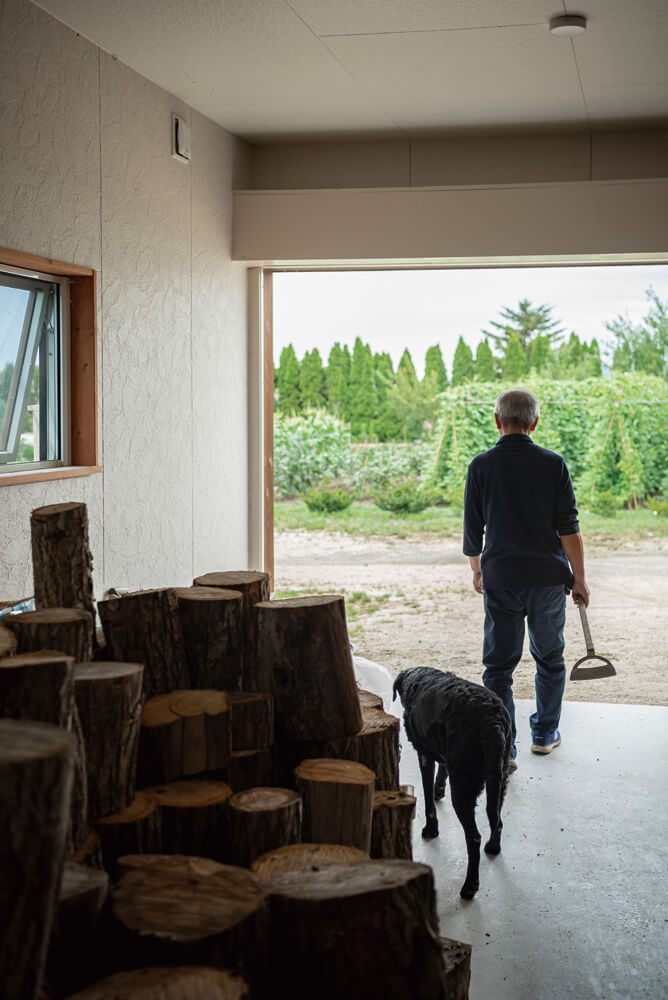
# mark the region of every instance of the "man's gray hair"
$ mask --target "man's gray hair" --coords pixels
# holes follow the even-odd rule
[[[512,389],[502,392],[498,397],[495,404],[495,413],[503,426],[517,426],[528,431],[538,418],[540,410],[539,403],[535,395],[527,390],[519,389]]]

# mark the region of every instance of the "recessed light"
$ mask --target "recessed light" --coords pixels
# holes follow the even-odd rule
[[[564,37],[572,37],[584,33],[587,26],[587,20],[585,16],[577,15],[564,15],[551,18],[549,25],[550,32],[555,36]]]

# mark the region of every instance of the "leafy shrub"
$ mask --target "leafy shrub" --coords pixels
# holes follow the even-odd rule
[[[276,416],[274,428],[274,465],[275,491],[278,499],[303,494],[309,490],[335,478],[348,479],[351,464],[350,429],[344,422],[329,414],[317,410],[303,415],[294,417]]]
[[[395,483],[389,483],[377,489],[372,495],[373,503],[381,509],[402,515],[422,511],[435,503],[436,498],[432,490],[422,486],[416,478],[408,478],[401,482]]]
[[[407,446],[396,444],[352,445],[349,426],[335,416],[318,410],[299,416],[276,415],[274,427],[274,474],[276,499],[282,499],[305,494],[311,489],[320,488],[335,479],[345,488],[354,490],[356,496],[367,495],[380,484],[396,481],[411,476],[422,476],[433,458],[433,446],[429,441]]]
[[[587,509],[601,516],[608,517],[614,517],[622,505],[617,495],[609,490],[599,490],[594,494],[593,499],[586,503]]]
[[[657,496],[653,497],[648,497],[648,506],[658,515],[662,517],[668,517],[668,497],[664,496]]]
[[[339,487],[333,488],[327,488],[315,489],[306,494],[304,498],[306,505],[311,512],[331,513],[346,509],[352,504],[353,498],[352,493]]]

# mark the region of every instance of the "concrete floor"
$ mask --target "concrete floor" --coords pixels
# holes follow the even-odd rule
[[[416,755],[402,730],[401,782],[415,785],[418,802],[414,831],[414,860],[427,863],[434,869],[441,934],[473,945],[470,1000],[632,1000],[668,998],[668,708],[572,702],[564,704],[561,726],[563,744],[548,756],[531,755],[528,718],[534,707],[527,700],[517,703],[519,769],[511,776],[503,812],[504,828],[501,856],[490,858],[482,852],[479,892],[473,901],[463,902],[458,895],[467,868],[463,831],[453,812],[448,795],[439,805],[440,837],[433,841],[423,841],[420,834],[425,817]],[[476,813],[484,844],[489,833],[482,795]]]

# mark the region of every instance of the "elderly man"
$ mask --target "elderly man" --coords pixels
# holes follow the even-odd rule
[[[475,457],[468,468],[465,497],[463,552],[469,557],[475,590],[484,596],[483,684],[501,697],[511,716],[513,735],[512,758],[515,762],[515,715],[512,691],[513,673],[522,655],[526,618],[531,652],[538,667],[535,678],[536,710],[530,718],[533,753],[548,754],[562,742],[558,727],[565,681],[564,649],[565,595],[571,591],[589,605],[589,590],[585,579],[584,556],[571,480],[563,456],[535,445],[531,438],[539,417],[539,403],[533,394],[519,388],[502,392],[495,403],[495,418],[500,437],[493,448]]]

